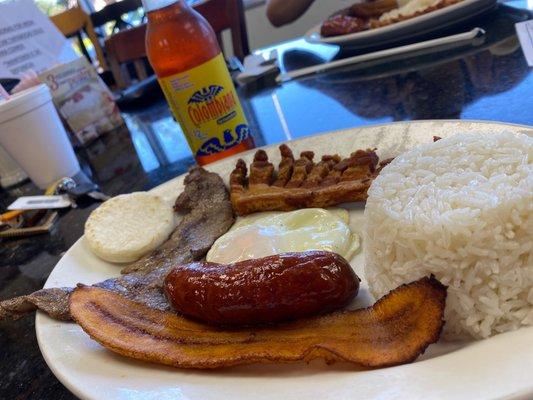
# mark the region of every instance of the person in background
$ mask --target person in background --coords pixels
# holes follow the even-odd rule
[[[290,23],[294,21],[304,14],[314,1],[315,0],[267,0],[267,9],[266,14],[271,24],[277,27]]]

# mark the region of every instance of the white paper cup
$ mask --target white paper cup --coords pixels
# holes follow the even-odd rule
[[[7,152],[0,145],[0,187],[7,188],[23,181],[28,178],[27,174],[21,169]]]
[[[23,168],[30,178],[39,188],[44,189],[62,177],[72,177],[80,171],[80,167],[61,121],[53,104],[50,92],[46,85],[42,84],[25,90],[12,96],[9,100],[0,102],[0,144],[15,161]]]

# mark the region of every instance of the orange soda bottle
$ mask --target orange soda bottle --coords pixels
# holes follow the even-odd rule
[[[148,19],[146,38],[146,48],[148,59],[158,78],[160,84],[174,116],[181,126],[198,164],[204,165],[228,156],[253,148],[254,142],[249,130],[248,124],[214,32],[209,23],[183,0],[142,0]]]

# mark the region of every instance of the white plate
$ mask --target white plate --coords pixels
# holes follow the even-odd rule
[[[174,399],[208,400],[212,399],[253,400],[270,399],[450,399],[531,399],[533,395],[531,368],[533,364],[533,328],[523,329],[481,341],[457,344],[439,343],[432,345],[424,356],[412,364],[375,370],[359,370],[348,364],[327,366],[318,361],[310,364],[260,366],[254,365],[207,372],[175,369],[136,361],[118,356],[106,350],[92,340],[76,324],[58,322],[39,312],[36,318],[37,337],[44,358],[59,380],[75,394],[83,399]],[[433,135],[444,137],[460,132],[473,131],[522,131],[533,135],[533,129],[521,126],[476,122],[444,121],[427,121],[423,122],[400,123],[352,129],[298,140],[290,145],[295,150],[313,149],[318,155],[326,153],[348,155],[353,149],[377,147],[381,157],[388,157],[424,142],[431,141]],[[119,274],[120,267],[99,260],[88,250],[82,238],[63,257],[52,272],[45,287],[72,286],[79,282],[90,284]],[[181,190],[183,177],[179,177],[153,190],[172,201]],[[370,300],[362,272],[362,254],[352,259],[352,265],[363,281],[363,287],[357,301],[358,306],[368,304]],[[234,157],[214,164],[208,168],[227,177],[234,164]],[[351,212],[351,226],[356,231],[360,230],[363,210],[354,208]],[[266,149],[274,160],[278,160],[276,145]],[[249,152],[244,157],[249,161],[254,152]]]
[[[418,36],[460,22],[485,11],[495,6],[497,0],[463,0],[461,2],[415,17],[386,26],[350,34],[331,37],[322,37],[320,33],[321,23],[315,26],[307,32],[305,36],[306,40],[312,43],[316,43],[335,44],[341,46],[362,48],[375,46],[406,39],[412,36]]]

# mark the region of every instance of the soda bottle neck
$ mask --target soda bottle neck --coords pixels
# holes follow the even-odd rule
[[[164,8],[169,6],[174,5],[178,7],[184,11],[190,8],[186,0],[142,0],[143,7],[146,13]]]

